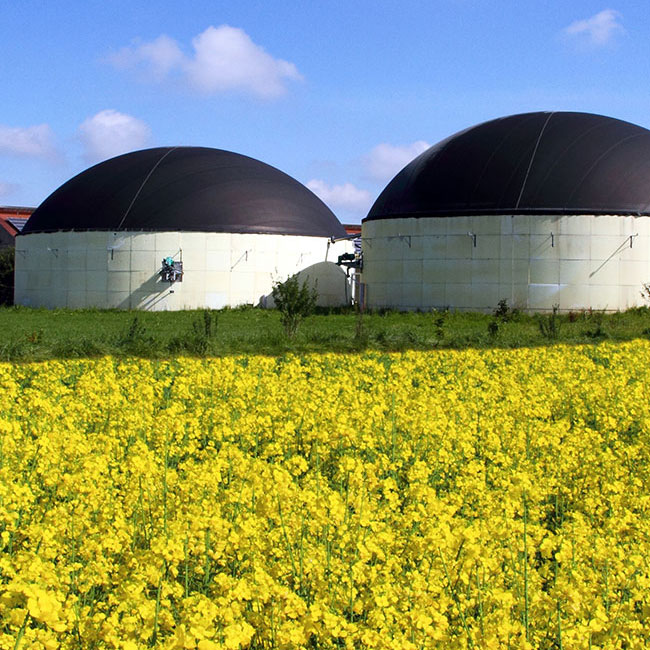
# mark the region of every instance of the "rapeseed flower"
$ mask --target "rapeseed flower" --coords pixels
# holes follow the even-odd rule
[[[424,352],[157,360],[110,358],[0,366],[5,408],[0,415],[0,648],[198,648],[202,650],[249,648],[641,648],[650,644],[647,622],[650,612],[650,421],[648,341],[517,350]]]

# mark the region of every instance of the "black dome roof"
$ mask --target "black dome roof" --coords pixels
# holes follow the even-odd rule
[[[650,214],[650,131],[637,125],[604,116],[575,112],[536,112],[510,116],[486,122],[457,133],[430,148],[411,162],[388,184],[371,209],[365,220],[413,217],[496,214]]]
[[[197,147],[162,147],[132,152],[97,164],[68,181],[47,198],[35,211],[21,234],[62,230],[124,230],[259,233],[317,236],[345,236],[345,230],[330,209],[304,185],[277,169],[250,157],[217,149]]]

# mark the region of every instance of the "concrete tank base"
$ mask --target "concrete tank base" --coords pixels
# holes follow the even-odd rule
[[[240,234],[205,232],[61,231],[50,233],[34,233],[16,237],[15,303],[24,306],[55,308],[107,308],[161,310],[232,307],[243,304],[259,305],[269,294],[274,283],[322,262],[336,261],[337,256],[352,249],[351,242],[341,241],[333,244],[325,237],[264,234]],[[333,275],[331,267],[325,264],[323,278],[311,272],[310,277],[317,278],[321,305],[344,304],[349,292],[344,275]],[[172,284],[162,281],[160,274],[162,260],[168,256],[183,263],[183,280]]]
[[[365,285],[367,307],[406,310],[428,310],[444,308],[489,312],[503,299],[510,305],[528,311],[551,311],[556,304],[562,312],[586,309],[617,311],[645,304],[641,294],[644,284],[650,281],[650,216],[540,215],[502,215],[498,216],[424,217],[368,220],[363,223],[362,234],[364,263],[362,279]]]

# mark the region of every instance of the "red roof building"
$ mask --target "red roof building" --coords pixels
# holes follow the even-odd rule
[[[35,209],[30,207],[6,206],[0,206],[0,248],[4,248],[9,246],[13,246],[16,235],[20,232]]]
[[[361,224],[343,224],[344,229],[345,229],[347,234],[350,235],[355,234],[361,236],[361,228],[362,228]]]

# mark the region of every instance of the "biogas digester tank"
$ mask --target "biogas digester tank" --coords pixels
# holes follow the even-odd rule
[[[345,274],[330,262],[352,245],[347,242],[331,244],[329,239],[347,234],[335,216],[319,198],[292,177],[258,160],[232,152],[202,147],[163,147],[133,152],[97,164],[63,184],[36,209],[16,242],[15,303],[33,306],[83,308],[87,307],[155,309],[219,308],[247,303],[264,303],[274,282],[306,269],[312,281],[317,277],[320,304],[341,304],[347,294]]]
[[[537,112],[510,116],[486,122],[457,133],[424,152],[399,172],[379,196],[362,225],[366,305],[375,308],[388,307],[407,310],[451,307],[462,310],[493,310],[503,298],[509,305],[532,311],[590,309],[620,310],[644,303],[640,292],[650,277],[650,131],[636,125],[604,116],[573,112]]]

